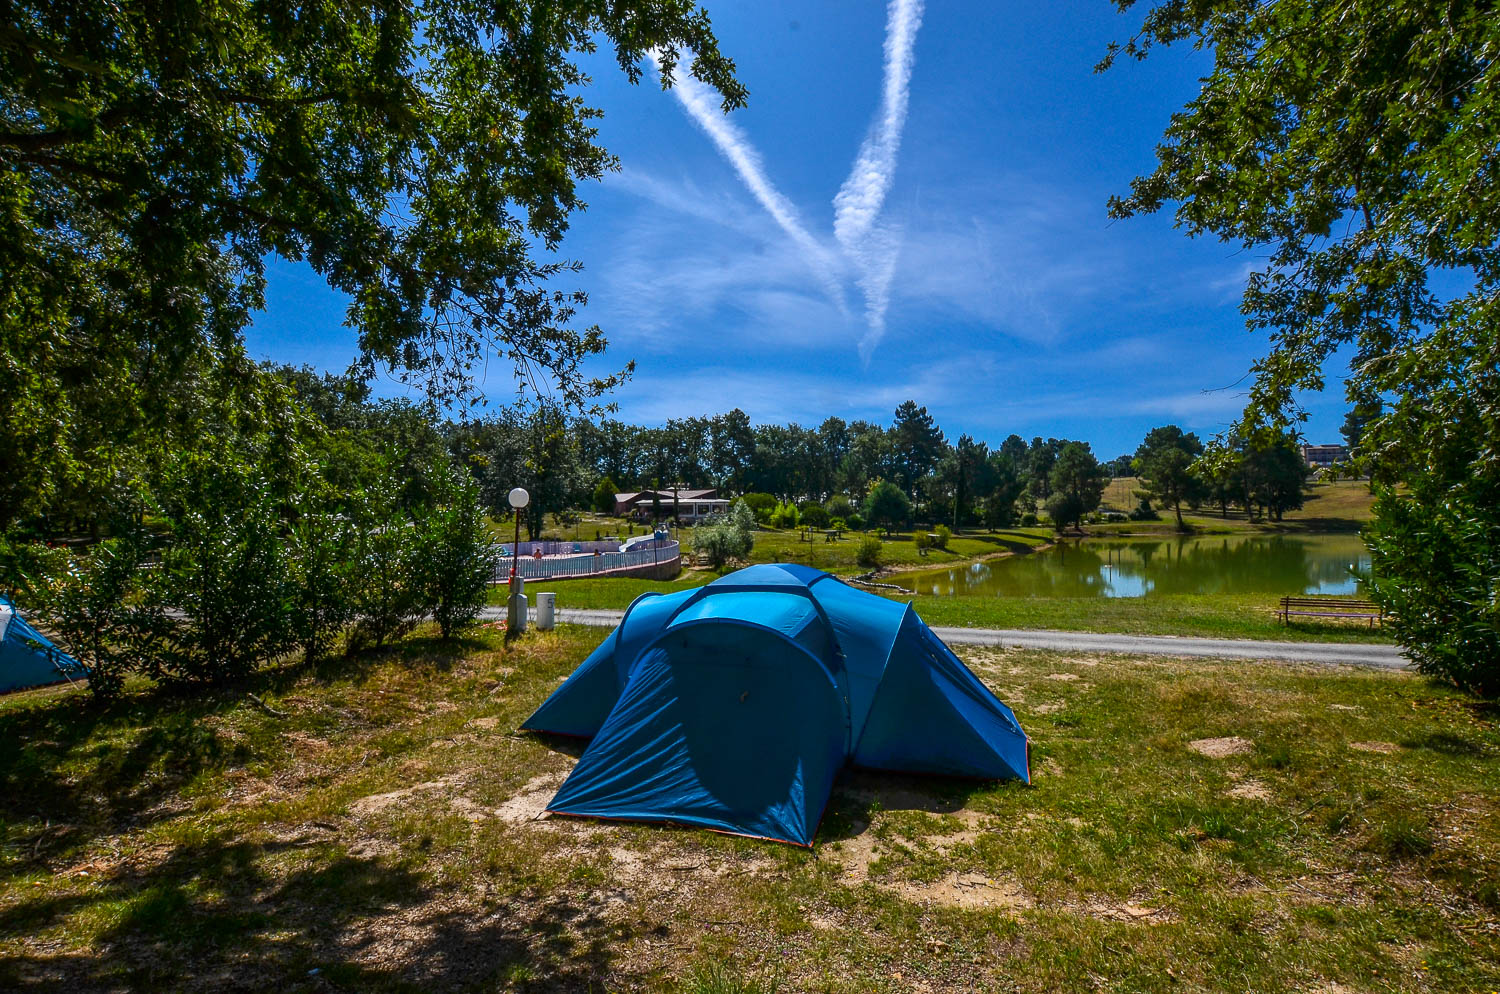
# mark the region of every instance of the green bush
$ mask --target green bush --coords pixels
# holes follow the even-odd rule
[[[1038,523],[1038,516],[1033,512],[1026,512],[1021,516],[1020,523],[1022,527],[1035,527]]]
[[[324,512],[305,515],[292,526],[289,537],[289,563],[294,584],[292,622],[294,638],[307,659],[316,659],[327,654],[353,618],[351,591],[356,584],[355,563],[358,540],[353,524],[345,516]]]
[[[855,531],[863,531],[865,526],[865,522],[862,516],[856,511],[845,516],[845,524],[848,529]]]
[[[933,539],[924,531],[919,530],[913,534],[913,542],[915,547],[920,554],[924,554],[933,546]]]
[[[285,527],[279,515],[280,501],[264,481],[259,468],[227,458],[221,453],[201,453],[183,457],[170,470],[164,512],[171,528],[160,566],[146,581],[149,606],[176,614],[171,624],[164,626],[161,650],[149,661],[157,673],[194,681],[214,682],[242,677],[261,663],[296,647],[296,633],[292,621],[297,595]]]
[[[788,502],[782,502],[776,506],[769,519],[770,527],[781,529],[788,529],[797,527],[799,520],[799,515],[795,506]]]
[[[935,537],[932,542],[935,547],[941,550],[947,550],[948,544],[952,537],[952,530],[947,526],[939,523],[934,530]]]
[[[415,584],[421,589],[421,601],[429,606],[445,640],[456,631],[474,622],[487,601],[488,591],[498,559],[498,548],[489,536],[478,485],[466,469],[444,466],[433,477],[433,505],[419,514],[416,524],[417,551]]]
[[[856,560],[859,565],[874,569],[881,567],[883,552],[883,544],[877,536],[867,535],[861,539],[856,554]]]
[[[911,506],[907,495],[891,482],[880,480],[872,484],[865,503],[865,515],[872,525],[883,527],[889,535],[894,526],[908,520],[911,513]]]
[[[828,524],[829,528],[839,531],[845,530],[848,526],[846,520],[842,518],[835,517],[831,519]]]
[[[823,506],[831,518],[842,518],[846,519],[857,510],[849,498],[843,495],[834,495]]]
[[[348,645],[351,652],[369,643],[379,647],[411,630],[428,610],[418,560],[422,552],[415,527],[400,508],[395,487],[388,481],[364,495],[357,519],[360,538],[356,551],[356,584],[350,593],[356,622]]]
[[[741,499],[734,502],[729,513],[724,520],[694,528],[692,541],[694,550],[707,556],[714,568],[720,569],[733,558],[747,558],[753,547],[755,525],[754,514],[747,502]]]
[[[778,504],[777,500],[772,494],[755,492],[742,495],[739,499],[745,502],[754,514],[758,521],[764,522],[776,508]]]
[[[809,502],[801,508],[800,513],[801,523],[809,527],[822,529],[828,527],[830,516],[827,510],[820,504]]]
[[[86,668],[91,693],[101,700],[118,695],[126,672],[142,668],[141,661],[159,628],[152,623],[156,615],[138,606],[142,564],[148,548],[145,534],[132,529],[121,537],[105,540],[76,555],[65,549],[48,549],[38,544],[25,548],[24,589],[38,609],[38,618],[51,628],[65,650]]]
[[[1374,596],[1389,612],[1388,623],[1421,672],[1448,681],[1472,693],[1492,697],[1500,695],[1500,565],[1500,486],[1476,473],[1474,480],[1455,480],[1463,471],[1455,470],[1445,479],[1415,474],[1411,492],[1380,486],[1371,524],[1364,533],[1372,552],[1371,586]]]

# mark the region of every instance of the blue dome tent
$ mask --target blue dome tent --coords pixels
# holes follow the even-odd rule
[[[809,566],[752,565],[692,591],[643,595],[632,603],[619,626],[522,725],[524,729],[593,739],[548,808],[554,814],[687,824],[810,847],[839,769],[846,765],[899,772],[1029,781],[1027,738],[1013,715],[906,605],[861,591]]]
[[[70,656],[55,647],[52,642],[25,621],[8,598],[0,595],[0,693],[37,687],[87,675],[84,667]]]

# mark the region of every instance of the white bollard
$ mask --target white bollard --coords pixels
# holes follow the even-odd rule
[[[515,593],[509,598],[508,607],[508,627],[511,632],[518,635],[525,632],[527,626],[528,606],[528,601],[525,593]]]
[[[537,597],[537,613],[536,625],[539,631],[550,631],[554,628],[555,592],[538,592]]]

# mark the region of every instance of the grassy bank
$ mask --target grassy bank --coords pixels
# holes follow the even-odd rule
[[[1012,705],[1033,740],[1034,787],[859,774],[840,781],[813,852],[704,833],[625,824],[534,819],[577,756],[579,745],[510,732],[604,633],[568,628],[506,647],[487,629],[455,649],[428,642],[315,670],[285,669],[207,702],[140,694],[97,712],[75,691],[49,691],[0,699],[0,740],[24,745],[0,754],[0,987],[17,990],[572,991],[907,991],[1488,991],[1500,986],[1500,740],[1495,713],[1407,674],[966,650],[969,664]],[[255,690],[282,718],[251,705],[242,690]]]
[[[1390,636],[1378,627],[1373,630],[1363,623],[1297,622],[1284,626],[1275,616],[1276,598],[1259,595],[1167,595],[1138,598],[994,598],[915,595],[871,589],[894,599],[913,602],[919,615],[933,625],[991,628],[1019,628],[1323,642],[1390,642]],[[549,590],[556,593],[558,608],[592,609],[623,609],[640,594],[650,591],[669,593],[709,583],[718,574],[690,569],[671,582],[625,578],[576,580],[528,584],[528,594]],[[504,587],[491,588],[491,603],[504,603]],[[887,578],[892,584],[902,583],[900,574]]]
[[[950,539],[946,549],[928,549],[925,554],[917,549],[914,531],[895,531],[888,537],[874,531],[882,540],[881,563],[889,567],[934,567],[1000,554],[1023,554],[1052,542],[1053,534],[1048,528],[965,532]],[[840,540],[829,542],[822,531],[813,531],[811,542],[803,541],[799,530],[764,530],[756,532],[751,562],[792,562],[810,565],[832,573],[862,573],[868,570],[855,561],[862,534],[846,532]]]
[[[1343,531],[1358,531],[1372,516],[1373,496],[1366,481],[1341,480],[1330,482],[1318,482],[1308,488],[1303,508],[1286,512],[1280,522],[1264,518],[1250,519],[1243,510],[1230,508],[1226,515],[1214,507],[1205,506],[1196,511],[1183,507],[1184,524],[1196,532],[1209,534],[1251,532],[1282,533]],[[1088,532],[1107,535],[1130,534],[1175,534],[1177,530],[1175,515],[1169,510],[1158,510],[1160,520],[1094,525],[1088,526]],[[1127,512],[1136,507],[1138,500],[1133,494],[1142,486],[1137,478],[1115,478],[1106,489],[1102,505],[1103,509]]]

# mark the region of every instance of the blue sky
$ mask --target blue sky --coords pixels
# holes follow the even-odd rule
[[[750,91],[750,106],[724,118],[702,87],[661,92],[653,74],[632,88],[605,54],[591,61],[591,101],[605,111],[599,138],[622,162],[622,171],[584,189],[589,209],[576,217],[560,254],[586,265],[568,284],[592,295],[584,319],[601,325],[612,346],[600,369],[637,361],[636,376],[614,395],[622,419],[643,423],[743,408],[754,421],[815,424],[830,415],[888,422],[895,406],[908,397],[929,408],[952,440],[962,431],[996,444],[1011,432],[1085,439],[1105,458],[1132,450],[1150,427],[1174,422],[1207,437],[1223,429],[1244,404],[1245,374],[1266,341],[1246,331],[1237,309],[1245,275],[1261,258],[1215,240],[1190,240],[1163,217],[1110,222],[1104,204],[1145,170],[1170,114],[1194,94],[1207,58],[1183,48],[1093,74],[1108,41],[1127,37],[1134,25],[1102,0],[1053,4],[901,2],[890,10],[870,0],[729,4],[708,1],[718,35]],[[271,260],[267,308],[246,336],[252,355],[339,371],[353,358],[356,333],[342,326],[344,303],[307,267]],[[1344,412],[1340,377],[1324,395],[1305,397],[1310,441],[1334,441]],[[510,377],[492,373],[491,405],[510,399]]]

